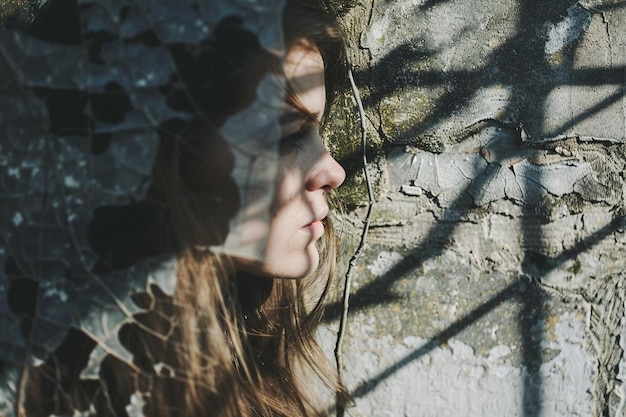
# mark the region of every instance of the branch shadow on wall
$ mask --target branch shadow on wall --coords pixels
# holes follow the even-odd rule
[[[367,381],[362,382],[352,392],[353,398],[360,398],[371,392],[382,382],[412,362],[417,360],[448,341],[479,320],[499,306],[508,301],[517,301],[522,303],[521,316],[529,322],[520,327],[529,332],[523,336],[530,336],[530,327],[537,322],[537,316],[544,311],[536,311],[535,304],[544,303],[546,297],[540,286],[542,276],[546,275],[562,266],[571,259],[598,244],[611,235],[620,227],[619,222],[611,222],[567,252],[567,256],[560,255],[553,258],[547,258],[542,255],[529,251],[526,258],[527,265],[526,269],[531,270],[534,275],[521,275],[479,306],[435,335],[426,343]],[[523,354],[524,364],[533,370],[541,363],[537,363],[538,355],[534,343],[526,348]],[[380,278],[384,279],[387,275]]]
[[[401,86],[395,81],[401,73],[401,82],[407,79],[419,79],[420,86],[431,87],[444,84],[451,79],[455,88],[442,95],[433,106],[433,111],[418,123],[407,127],[392,139],[395,144],[416,144],[420,136],[442,120],[448,119],[456,109],[469,105],[471,99],[478,90],[497,83],[511,87],[512,97],[508,101],[522,103],[516,122],[545,120],[543,104],[554,88],[565,85],[597,86],[623,83],[626,68],[598,69],[581,69],[565,68],[573,77],[565,79],[554,71],[546,60],[542,42],[532,41],[545,30],[546,22],[552,23],[567,15],[567,10],[578,2],[571,0],[563,0],[539,7],[531,0],[519,0],[518,32],[490,56],[485,68],[496,66],[502,70],[495,80],[485,77],[483,69],[448,73],[414,71],[409,68],[413,62],[430,59],[434,52],[419,49],[415,40],[397,47],[371,69],[356,74],[356,79],[372,84],[374,91],[364,102],[365,108],[374,109]],[[548,297],[541,285],[542,278],[586,250],[600,243],[619,228],[619,222],[613,221],[572,248],[552,258],[530,250],[530,243],[542,240],[542,226],[534,214],[532,205],[526,204],[523,210],[521,229],[523,234],[524,255],[520,268],[520,277],[507,285],[488,300],[438,333],[422,346],[368,380],[361,383],[352,390],[353,397],[360,398],[371,392],[382,382],[412,362],[427,354],[477,321],[506,301],[519,302],[518,326],[522,343],[521,356],[523,367],[523,394],[522,415],[528,417],[542,414],[544,380],[541,374],[543,333],[539,324],[545,319]],[[435,258],[444,252],[445,246],[432,244],[432,240],[451,239],[458,225],[454,222],[438,221],[416,247],[385,273],[354,292],[350,300],[351,312],[391,303],[401,298],[393,289],[394,284],[407,276],[425,260]],[[552,138],[563,134],[574,125],[599,113],[624,97],[624,92],[618,92],[577,115],[547,134]],[[336,302],[328,307],[324,321],[336,320],[340,314],[341,306]],[[490,175],[483,175],[472,187],[487,183],[494,178]],[[439,1],[427,1],[427,7],[436,7]],[[611,6],[603,6],[602,11],[608,11]],[[500,155],[500,159],[515,155]],[[614,8],[625,7],[618,3]],[[353,161],[341,161],[349,165]],[[575,44],[570,53],[577,49]]]

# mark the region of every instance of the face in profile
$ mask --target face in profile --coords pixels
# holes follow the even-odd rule
[[[243,270],[268,277],[291,278],[301,278],[313,272],[319,263],[319,253],[315,243],[324,233],[323,222],[329,211],[325,194],[340,185],[345,180],[345,171],[331,156],[326,149],[319,134],[320,123],[324,112],[326,95],[324,77],[324,62],[318,50],[311,42],[299,41],[289,50],[285,57],[284,72],[293,94],[285,103],[280,118],[281,135],[279,172],[276,180],[275,193],[270,213],[270,223],[265,254],[262,261],[236,259],[235,264]]]

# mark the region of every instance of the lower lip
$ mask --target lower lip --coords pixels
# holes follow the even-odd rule
[[[313,236],[314,239],[319,239],[323,234],[324,230],[324,226],[322,222],[320,221],[315,221],[311,223],[302,228],[306,230]]]

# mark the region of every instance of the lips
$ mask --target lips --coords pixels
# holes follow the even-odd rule
[[[315,240],[319,239],[323,234],[324,230],[324,227],[322,222],[317,220],[313,222],[304,227],[305,230],[309,231],[313,238]]]
[[[311,234],[315,240],[320,238],[323,235],[324,229],[323,221],[326,217],[328,213],[328,208],[324,207],[320,214],[315,217],[315,219],[303,227],[301,228]]]

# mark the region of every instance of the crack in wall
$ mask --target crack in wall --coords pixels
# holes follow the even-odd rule
[[[518,272],[551,291],[546,303],[559,299],[577,315],[582,315],[575,302],[583,297],[589,305],[588,352],[598,359],[593,381],[586,373],[589,396],[584,400],[596,416],[613,416],[623,407],[617,366],[624,365],[624,350],[614,316],[625,321],[623,291],[616,296],[604,287],[616,285],[615,270],[625,263],[618,253],[623,246],[616,224],[624,203],[624,157],[619,150],[626,137],[626,66],[618,62],[614,15],[604,2],[584,2],[546,3],[536,8],[531,1],[475,2],[469,11],[458,1],[437,2],[427,1],[411,11],[398,12],[406,3],[391,1],[370,3],[367,33],[359,37],[370,56],[361,73],[368,83],[370,123],[376,128],[387,155],[381,174],[388,176],[372,224],[370,245],[410,256],[414,262],[394,256],[395,265],[371,283],[374,290],[359,308],[372,307],[380,320],[386,306],[401,314],[411,300],[406,292],[412,277],[421,280],[416,291],[425,291],[426,280],[455,280],[467,262],[485,274],[466,278],[474,284],[468,295],[505,270]],[[423,319],[444,323],[448,313],[459,305],[450,294],[440,296]],[[554,335],[541,331],[533,333],[530,349],[519,368],[537,359],[548,363],[540,344]],[[538,329],[542,323],[532,323],[532,302],[521,300],[529,316],[519,331]],[[543,401],[541,389],[527,385],[522,388],[531,400]],[[434,294],[457,289],[454,282],[435,290]],[[372,258],[373,266],[363,268],[373,274],[382,263]],[[444,264],[439,272],[428,271],[428,264]],[[472,323],[472,334],[482,332],[482,324]],[[395,315],[401,329],[412,325]],[[544,414],[558,409],[538,406]],[[521,344],[529,335],[517,334]],[[556,316],[547,315],[545,321],[554,321]],[[390,330],[381,324],[380,333]],[[495,414],[513,411],[498,409]]]
[[[418,195],[424,191],[436,197],[441,208],[456,205],[461,201],[470,199],[465,203],[475,207],[482,207],[496,200],[507,199],[526,204],[539,201],[544,195],[549,194],[559,197],[576,192],[585,195],[583,184],[589,182],[598,183],[592,165],[573,152],[560,148],[561,153],[524,147],[516,133],[504,128],[490,126],[473,138],[448,148],[445,152],[437,154],[419,151],[412,148],[407,152],[400,147],[393,149],[388,157],[391,167],[392,187],[396,187],[408,195]],[[611,198],[606,196],[607,202]]]

